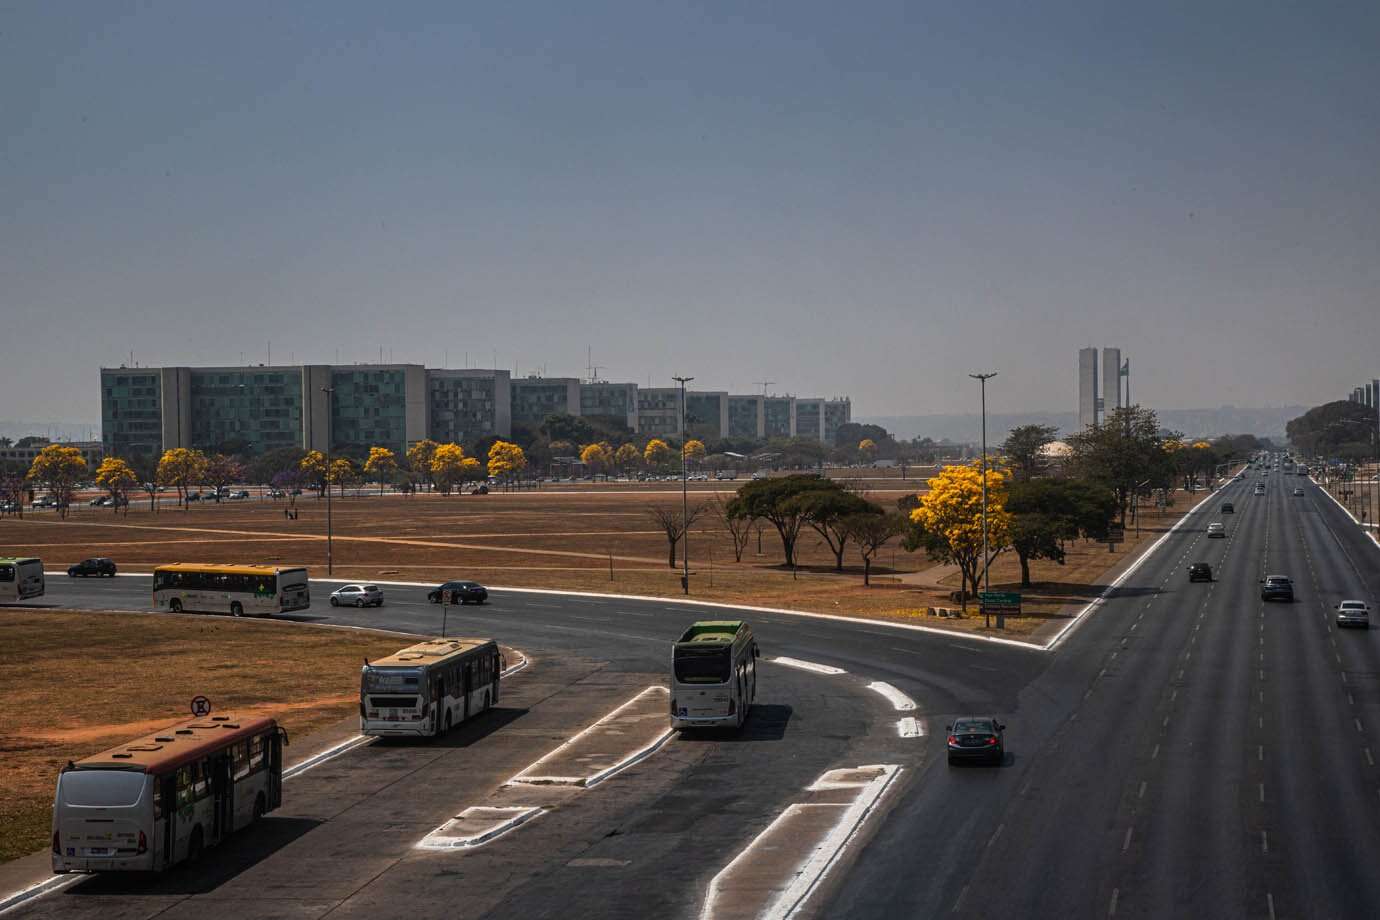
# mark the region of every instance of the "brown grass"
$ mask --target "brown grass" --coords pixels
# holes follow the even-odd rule
[[[49,833],[54,780],[63,764],[187,717],[189,700],[200,693],[209,697],[218,712],[251,710],[276,717],[298,739],[356,712],[361,659],[390,653],[408,643],[406,639],[378,634],[260,621],[125,614],[90,614],[7,609],[0,612],[0,645],[7,657],[0,674],[0,697],[6,705],[0,747],[5,769],[0,787],[0,862],[43,848]]]

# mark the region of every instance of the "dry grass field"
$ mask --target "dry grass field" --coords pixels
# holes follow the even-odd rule
[[[0,609],[0,646],[5,649],[6,663],[0,670],[0,699],[5,700],[6,716],[0,731],[0,752],[5,768],[0,787],[0,862],[42,849],[50,831],[50,813],[55,777],[64,764],[187,717],[189,701],[198,694],[209,696],[218,712],[254,712],[275,716],[295,739],[337,722],[357,710],[360,661],[394,652],[409,640],[387,635],[263,621],[139,614],[106,614]]]

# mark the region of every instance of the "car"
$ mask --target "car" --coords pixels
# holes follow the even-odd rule
[[[198,502],[202,500],[202,495],[198,492],[189,492],[186,497],[186,502]]]
[[[1261,496],[1265,495],[1265,489],[1261,486],[1258,485],[1254,490],[1253,494],[1257,496]]]
[[[102,557],[86,559],[69,567],[68,572],[69,577],[88,577],[92,576],[103,577],[114,577],[116,573],[116,565],[111,559]]]
[[[1225,502],[1221,507],[1221,513],[1226,514],[1234,514],[1234,504],[1230,502]]]
[[[383,593],[377,585],[369,584],[346,584],[329,595],[329,602],[331,606],[353,606],[357,607],[374,606],[382,607],[384,600]]]
[[[108,496],[99,496],[92,499],[87,504],[92,507],[103,507],[112,504],[113,500]]]
[[[1189,582],[1205,581],[1209,582],[1213,581],[1213,572],[1210,564],[1205,562],[1192,563],[1188,568]]]
[[[55,499],[51,496],[43,496],[35,499],[32,503],[32,507],[37,508],[41,508],[56,507],[57,503]]]
[[[999,764],[1004,760],[1004,725],[995,718],[983,717],[963,717],[946,726],[948,759],[950,764],[976,760]]]
[[[444,594],[449,603],[467,604],[471,602],[482,604],[488,599],[487,589],[478,583],[467,581],[449,581],[428,592],[427,598],[430,603],[437,604],[441,603]]]
[[[1293,580],[1287,576],[1279,575],[1267,575],[1261,582],[1261,600],[1266,601],[1279,600],[1290,602],[1294,600]]]
[[[1207,536],[1210,538],[1225,538],[1225,525],[1220,522],[1213,522],[1208,525],[1207,530]]]
[[[489,489],[487,485],[483,484],[481,484],[470,487],[467,494],[472,495],[485,495],[489,494]]]
[[[1305,494],[1303,488],[1295,488],[1292,494],[1296,497],[1301,497]]]
[[[267,494],[269,498],[277,499],[286,497],[286,493],[283,489],[274,488],[269,490]]]
[[[1359,600],[1342,600],[1337,608],[1336,624],[1340,628],[1354,626],[1369,629],[1369,607],[1366,602]]]
[[[229,498],[233,500],[243,500],[251,498],[248,490],[238,490],[230,493]]]

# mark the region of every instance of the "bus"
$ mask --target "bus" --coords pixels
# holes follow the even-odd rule
[[[53,809],[51,860],[54,873],[80,872],[162,871],[182,861],[192,861],[237,830],[250,824],[281,805],[282,747],[287,744],[286,734],[272,718],[214,715],[186,721],[73,763],[69,762],[59,775]]]
[[[373,663],[366,661],[362,670],[359,712],[362,735],[425,737],[435,736],[497,704],[499,696],[499,681],[505,664],[495,640],[479,638],[458,638],[426,640]]]
[[[284,568],[266,565],[215,565],[176,563],[154,568],[153,603],[155,609],[179,612],[184,610],[214,613],[228,613],[234,616],[266,616],[276,613],[308,608],[310,604],[307,569],[303,568]]]
[[[760,658],[760,651],[747,622],[734,621],[700,621],[691,625],[673,646],[672,657],[670,716],[672,729],[725,726],[741,727],[746,719],[748,710],[755,697],[756,683],[756,659]]]
[[[15,602],[41,596],[45,593],[45,585],[43,565],[39,558],[0,557],[0,603]]]

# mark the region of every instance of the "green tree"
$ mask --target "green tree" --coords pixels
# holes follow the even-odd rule
[[[1043,473],[1047,465],[1043,452],[1044,448],[1055,440],[1058,430],[1055,426],[1031,424],[1014,427],[1009,433],[1000,448],[1006,459],[1006,465],[1016,482],[1028,481],[1035,478]]]
[[[1072,452],[1068,466],[1075,477],[1097,482],[1112,490],[1115,496],[1121,521],[1124,525],[1131,495],[1139,484],[1147,481],[1155,487],[1167,486],[1172,476],[1172,459],[1165,447],[1166,437],[1161,434],[1155,411],[1137,406],[1114,410],[1102,425],[1090,427],[1067,438]]]
[[[728,513],[733,519],[765,520],[776,529],[781,540],[785,566],[794,566],[796,544],[801,530],[808,522],[809,510],[805,502],[794,501],[806,493],[816,490],[841,490],[837,483],[817,476],[803,474],[749,481],[742,486],[728,505]]]
[[[842,571],[845,548],[853,531],[849,519],[860,514],[882,515],[882,509],[855,494],[846,491],[829,480],[818,480],[835,487],[823,487],[806,490],[788,500],[793,510],[797,509],[803,513],[806,524],[822,537],[835,557],[835,570]]]
[[[1047,559],[1062,565],[1065,558],[1064,541],[1080,537],[1095,538],[1105,537],[1117,511],[1115,495],[1104,486],[1080,480],[1058,479],[1034,479],[1011,483],[1004,506],[1010,517],[1010,543],[1020,562],[1022,587],[1031,587],[1029,563],[1035,559]]]

